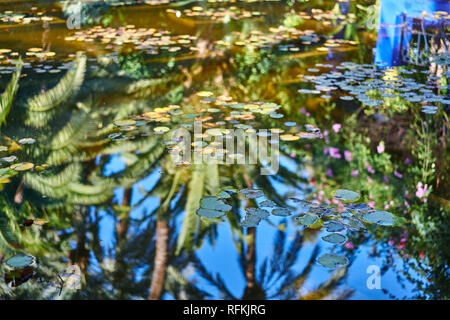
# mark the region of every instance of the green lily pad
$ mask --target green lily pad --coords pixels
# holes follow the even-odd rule
[[[323,266],[332,269],[334,269],[340,265],[344,266],[348,264],[348,260],[345,256],[341,256],[334,254],[325,254],[321,256],[320,256],[317,261]]]
[[[346,237],[340,234],[336,233],[332,233],[332,234],[327,235],[323,237],[322,236],[322,241],[323,240],[330,243],[337,244],[341,244],[345,242],[346,241]]]
[[[232,206],[225,203],[225,201],[223,200],[213,196],[209,196],[202,199],[201,200],[201,208],[206,209],[221,211],[225,211],[226,212],[232,209]]]
[[[245,210],[249,216],[250,215],[256,216],[261,219],[267,218],[270,214],[269,212],[263,209],[251,207],[249,208],[245,208]]]
[[[197,214],[206,218],[217,218],[222,216],[226,214],[226,211],[223,211],[211,209],[209,209],[201,208],[197,210]]]
[[[353,201],[359,198],[360,196],[360,194],[354,191],[343,189],[336,189],[334,193],[334,197],[341,200],[352,201]]]
[[[240,225],[246,227],[256,227],[260,223],[262,219],[257,216],[249,214],[248,213],[242,221],[241,221]]]
[[[386,211],[375,211],[362,215],[361,219],[362,218],[365,221],[369,223],[374,223],[380,225],[387,226],[391,226],[395,225],[396,221],[396,217],[391,213]]]
[[[36,140],[32,138],[23,138],[17,141],[19,142],[17,143],[22,144],[32,144],[36,142]]]
[[[312,225],[319,220],[319,217],[315,215],[305,215],[301,217],[298,217],[297,219],[301,224],[309,226],[310,225]]]
[[[274,201],[269,200],[265,200],[260,203],[259,204],[260,207],[265,207],[272,208],[276,206],[276,203],[272,202]]]
[[[326,223],[326,231],[331,232],[338,232],[344,230],[344,226],[340,223],[335,221],[330,221]]]
[[[34,261],[34,257],[32,256],[22,255],[18,255],[6,260],[6,264],[11,267],[14,268],[22,268],[27,266],[33,263]]]
[[[271,211],[272,215],[279,216],[290,216],[292,214],[290,210],[285,208],[278,208]]]
[[[131,126],[136,124],[136,121],[131,119],[122,119],[120,120],[115,120],[114,123],[117,126],[122,127]]]
[[[264,195],[263,191],[258,189],[243,189],[238,192],[244,195],[246,199],[250,199],[257,198],[265,196]]]

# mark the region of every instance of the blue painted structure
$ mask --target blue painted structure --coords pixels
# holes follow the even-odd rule
[[[386,67],[402,65],[403,63],[400,56],[400,49],[402,40],[401,33],[402,30],[401,25],[405,15],[412,18],[414,17],[421,18],[423,10],[430,14],[436,11],[444,11],[450,13],[450,0],[381,0],[380,6],[379,23],[375,59],[375,64],[379,66],[386,66]],[[409,39],[404,40],[409,41]]]

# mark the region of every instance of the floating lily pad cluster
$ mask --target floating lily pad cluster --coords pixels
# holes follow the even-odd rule
[[[29,145],[35,143],[35,139],[31,138],[23,138],[18,140],[18,143],[11,140],[8,143],[8,145],[0,145],[0,184],[10,183],[10,178],[14,176],[20,172],[32,170],[41,171],[45,169],[50,165],[44,164],[35,166],[35,164],[30,162],[20,162],[18,157],[11,153],[18,150],[22,149],[21,145]]]
[[[449,89],[449,85],[444,85],[437,83],[440,78],[439,76],[432,75],[429,69],[424,70],[393,68],[382,69],[372,65],[366,64],[358,64],[350,62],[345,62],[336,67],[336,70],[318,75],[307,75],[303,76],[304,81],[315,83],[315,89],[300,93],[325,94],[329,96],[331,92],[339,89],[344,92],[348,92],[350,95],[341,96],[341,99],[350,101],[355,98],[365,105],[373,107],[381,106],[385,103],[385,99],[393,99],[399,96],[409,102],[420,104],[423,112],[432,114],[436,113],[439,108],[439,104],[450,105],[450,99],[445,95],[438,94],[438,90]],[[429,81],[425,84],[416,82],[408,75],[422,73],[427,75]],[[450,71],[443,71],[449,77]]]
[[[240,20],[245,18],[249,18],[260,17],[266,14],[265,12],[255,11],[251,11],[234,6],[226,7],[216,7],[206,8],[199,6],[194,6],[194,7],[181,10],[167,9],[166,11],[171,14],[175,14],[177,18],[178,17],[182,17],[197,18],[207,19],[213,22],[223,23],[227,23],[233,20]]]
[[[360,204],[353,202],[360,198],[360,194],[354,191],[345,189],[336,189],[333,196],[344,203],[343,208],[335,207],[324,204],[319,204],[295,198],[288,198],[293,201],[302,213],[295,218],[300,224],[312,229],[323,228],[329,233],[321,238],[324,241],[332,244],[339,245],[344,244],[347,240],[346,236],[340,232],[366,230],[364,223],[375,224],[383,226],[393,226],[397,224],[398,220],[393,214],[386,211],[381,211],[375,210],[365,204]],[[340,265],[346,265],[349,260],[345,257],[334,254],[324,254],[317,261],[322,265],[329,268],[334,268]]]
[[[248,34],[238,32],[234,32],[229,40],[220,40],[215,43],[220,47],[230,47],[234,46],[243,47],[252,47],[266,49],[276,47],[281,51],[299,52],[300,49],[297,44],[299,43],[306,45],[319,42],[322,39],[312,30],[301,30],[294,28],[281,26],[269,28],[268,33],[257,30],[253,30]]]
[[[128,25],[123,27],[118,28],[95,26],[90,29],[77,31],[71,36],[64,37],[66,41],[73,41],[89,43],[96,42],[105,45],[105,49],[115,50],[123,46],[132,46],[137,50],[142,50],[151,55],[158,55],[161,51],[170,52],[176,52],[185,49],[195,48],[194,41],[198,38],[188,35],[173,35],[170,31],[164,30],[159,30],[152,28],[137,28],[133,25]]]
[[[321,131],[317,126],[309,124],[305,125],[303,130],[297,123],[290,121],[284,122],[282,128],[263,128],[263,121],[268,118],[280,119],[285,116],[278,110],[282,107],[274,103],[262,102],[239,103],[227,96],[221,96],[213,99],[213,93],[208,91],[202,91],[195,93],[201,101],[194,107],[190,106],[183,108],[177,105],[172,105],[162,108],[156,108],[152,111],[136,116],[132,116],[126,119],[118,119],[114,121],[115,129],[109,136],[112,140],[120,140],[131,139],[137,136],[163,135],[172,129],[183,128],[195,133],[194,128],[195,122],[201,123],[204,130],[199,138],[203,139],[191,142],[192,151],[216,159],[226,158],[231,160],[243,158],[247,154],[233,153],[226,149],[226,139],[234,138],[232,129],[240,129],[245,133],[254,133],[258,136],[265,136],[270,144],[279,142],[271,137],[276,134],[283,141],[294,141],[302,139],[314,139],[323,137]],[[163,141],[170,154],[181,154],[184,150],[184,144],[177,138]],[[187,161],[182,161],[176,165],[184,167],[191,164]]]

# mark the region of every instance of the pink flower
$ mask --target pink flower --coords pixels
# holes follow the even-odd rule
[[[383,141],[382,143],[381,141],[377,147],[377,152],[380,154],[384,152],[385,148]]]
[[[353,177],[357,177],[359,172],[357,171],[359,170],[353,170],[352,169],[351,174]]]
[[[427,190],[427,184],[426,184],[423,186],[422,182],[419,182],[416,187],[417,187],[416,195],[418,198],[422,198],[426,196]]]
[[[326,170],[325,174],[329,177],[333,177],[333,173],[332,168],[331,170],[330,168]]]
[[[340,159],[341,157],[341,153],[340,155],[339,150],[338,148],[330,147],[329,150],[330,156],[333,158],[335,158]]]
[[[351,250],[355,249],[354,248],[354,246],[352,242],[346,242],[344,245],[345,247]]]
[[[336,133],[338,133],[341,127],[341,124],[337,123],[333,125],[332,128]]]
[[[372,208],[376,207],[375,206],[375,202],[374,201],[370,201],[369,203],[368,201],[368,206],[370,206]]]
[[[323,152],[324,154],[328,154],[329,150],[329,148],[328,147],[324,147]]]
[[[365,164],[366,168],[369,173],[374,174],[375,172],[375,170],[371,167],[369,163],[366,162]]]
[[[346,150],[345,152],[344,150],[344,157],[347,162],[350,162],[352,158],[352,153],[350,151]]]
[[[401,179],[403,176],[402,174],[395,170],[394,169],[394,174],[396,177]]]
[[[292,158],[294,158],[296,154],[294,150],[293,152],[291,152],[289,156]]]

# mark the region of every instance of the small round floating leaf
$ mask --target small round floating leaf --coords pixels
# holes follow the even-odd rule
[[[201,208],[197,210],[197,214],[206,218],[217,218],[222,216],[226,214],[226,213],[227,212],[218,210]]]
[[[301,217],[298,217],[297,219],[301,224],[306,225],[308,226],[313,224],[319,220],[318,216],[314,215],[305,215]]]
[[[202,199],[201,200],[201,208],[206,209],[222,211],[228,211],[232,209],[232,206],[229,205],[224,202],[225,201],[216,197],[210,196],[211,197],[206,197]]]
[[[119,120],[115,120],[114,123],[115,125],[120,127],[131,126],[136,124],[136,121],[132,119],[121,119]]]
[[[300,138],[299,136],[295,136],[290,134],[285,134],[287,135],[281,135],[280,138],[282,141],[292,141],[299,140]]]
[[[317,261],[323,266],[329,268],[334,269],[340,265],[344,266],[348,264],[348,260],[345,256],[341,256],[334,254],[325,254],[321,256],[320,256]]]
[[[278,208],[271,211],[272,215],[279,216],[290,216],[292,214],[291,211],[285,208]]]
[[[267,218],[270,214],[269,212],[263,209],[251,207],[245,209],[248,215],[251,215],[256,216],[261,219]]]
[[[360,194],[354,191],[343,189],[336,189],[334,193],[334,197],[338,199],[349,201],[353,201],[359,198],[360,196]]]
[[[17,143],[22,144],[32,144],[36,142],[36,140],[32,138],[23,138],[17,141],[19,142]]]
[[[344,226],[340,223],[335,221],[330,221],[326,223],[326,231],[331,232],[336,232],[344,230]]]
[[[239,191],[239,193],[244,194],[245,198],[248,199],[258,198],[264,196],[264,194],[262,190],[256,189],[243,189]]]
[[[336,233],[332,233],[332,234],[327,235],[323,237],[322,236],[322,241],[323,240],[330,243],[337,244],[341,244],[345,242],[346,241],[346,237],[340,234]]]
[[[32,256],[22,255],[18,255],[6,260],[6,264],[11,267],[14,268],[22,268],[27,266],[33,263],[34,261],[34,257]]]
[[[276,206],[276,203],[272,202],[274,201],[269,200],[265,200],[260,203],[259,204],[260,207],[265,207],[272,208]]]
[[[17,171],[26,171],[31,169],[35,166],[34,165],[33,163],[25,162],[21,162],[23,163],[18,163],[10,166],[10,169]]]
[[[362,219],[367,222],[385,226],[392,226],[396,223],[396,219],[394,215],[389,212],[385,211],[375,211],[362,215]]]
[[[13,155],[12,156],[0,158],[0,161],[9,162],[13,162],[17,160],[17,157]]]
[[[164,133],[169,131],[170,129],[170,128],[162,126],[158,127],[155,127],[154,130],[153,128],[154,132],[159,133]]]
[[[227,199],[231,197],[231,195],[227,192],[223,190],[220,191],[215,195],[219,198],[223,199]]]

